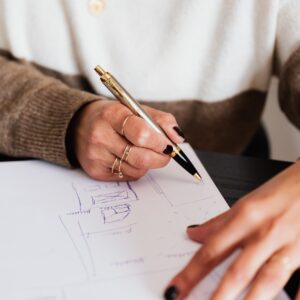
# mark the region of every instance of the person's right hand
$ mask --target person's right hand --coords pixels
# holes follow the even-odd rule
[[[116,101],[102,100],[95,101],[85,106],[79,113],[78,119],[75,129],[75,154],[81,166],[86,173],[94,179],[103,180],[128,180],[140,178],[150,169],[163,167],[168,163],[170,159],[169,155],[173,150],[169,140],[166,137],[152,129],[143,119],[134,115],[127,107]],[[178,143],[183,142],[183,133],[180,137],[181,132],[173,115],[144,106],[143,107],[146,111],[163,129],[173,142]],[[121,171],[124,176],[119,176],[118,171]],[[114,175],[112,172],[112,165],[114,166]],[[123,158],[120,169],[120,160]],[[130,151],[126,153],[130,146]]]

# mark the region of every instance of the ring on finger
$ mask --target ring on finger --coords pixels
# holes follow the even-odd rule
[[[116,157],[113,164],[111,169],[111,173],[115,175],[118,175],[119,178],[123,178],[123,174],[121,170],[121,161]],[[115,171],[115,169],[118,163],[119,163],[118,170],[119,171]]]
[[[118,158],[116,157],[111,168],[111,173],[114,174],[115,174],[115,167],[118,162]]]
[[[125,161],[126,163],[128,161],[128,157],[132,147],[128,144],[127,144],[123,152],[122,156],[121,161]]]
[[[123,174],[121,168],[123,160],[122,159],[119,161],[118,174],[119,178],[123,178]]]
[[[122,124],[121,134],[124,136],[124,134],[125,126],[127,122],[130,117],[135,116],[132,114],[130,115],[128,115],[124,120]]]

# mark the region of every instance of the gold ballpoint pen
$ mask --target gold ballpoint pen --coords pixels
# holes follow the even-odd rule
[[[136,115],[140,117],[152,128],[157,132],[164,135],[170,142],[172,144],[173,150],[170,155],[175,161],[179,164],[188,172],[192,175],[199,181],[203,180],[202,179],[199,173],[185,154],[179,146],[171,141],[161,127],[153,121],[151,117],[147,114],[141,106],[125,89],[110,73],[105,71],[104,69],[97,65],[94,70],[99,74],[101,82],[105,85],[108,89],[121,103],[127,107]]]

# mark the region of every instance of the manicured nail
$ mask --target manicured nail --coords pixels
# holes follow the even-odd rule
[[[190,229],[195,228],[199,226],[198,224],[194,224],[196,225],[191,225],[186,228]]]
[[[177,126],[174,126],[173,128],[176,132],[177,134],[183,138],[185,138],[184,134],[181,129]]]
[[[166,145],[168,146],[164,149],[163,153],[168,155],[172,153],[173,151],[173,147],[170,145]]]
[[[179,291],[176,286],[172,286],[170,287],[165,291],[164,295],[164,299],[167,300],[175,300],[179,295]]]

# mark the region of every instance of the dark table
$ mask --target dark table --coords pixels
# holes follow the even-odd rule
[[[292,163],[279,161],[260,159],[249,157],[201,151],[197,151],[198,156],[226,200],[229,205],[231,206],[241,197],[257,187],[290,165]],[[300,282],[300,273],[298,270],[291,278],[285,288],[289,295],[294,299]],[[24,160],[21,158],[12,158],[0,155],[0,161]]]

